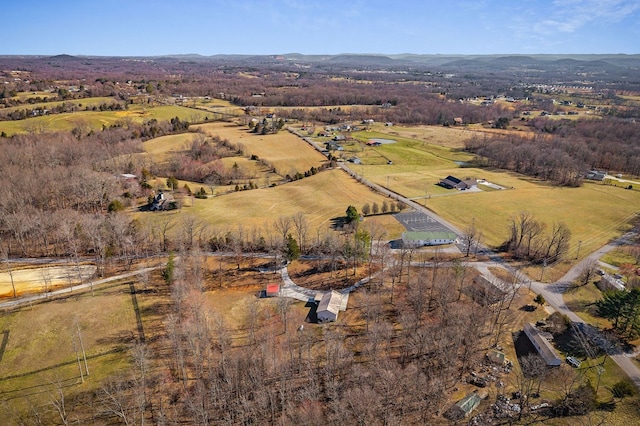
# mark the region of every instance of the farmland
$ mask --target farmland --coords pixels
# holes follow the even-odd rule
[[[133,104],[129,109],[122,111],[82,111],[41,116],[13,121],[0,121],[0,132],[10,135],[21,133],[37,133],[61,131],[70,131],[79,125],[86,125],[89,129],[100,130],[105,126],[122,125],[128,122],[141,123],[152,119],[167,121],[175,117],[185,120],[198,121],[203,120],[208,116],[206,112],[179,106],[145,106]]]
[[[612,320],[599,316],[595,303],[602,295],[593,281],[563,296],[558,281],[577,263],[635,226],[640,198],[633,143],[636,94],[617,95],[608,84],[587,94],[543,92],[535,85],[542,74],[501,70],[488,81],[483,67],[476,80],[471,60],[463,74],[416,66],[407,72],[370,63],[276,58],[111,60],[62,56],[42,63],[31,57],[20,67],[41,67],[43,75],[8,73],[2,99],[5,114],[32,108],[59,109],[65,101],[74,111],[0,122],[0,166],[10,178],[0,188],[0,297],[4,303],[0,319],[0,416],[10,424],[161,424],[445,424],[444,411],[472,391],[487,392],[472,421],[557,424],[634,423],[638,395],[617,393],[627,374],[636,377],[598,349],[604,345],[570,328],[568,307],[609,338],[633,345],[632,336],[615,336]],[[415,223],[461,229],[457,243],[424,248],[402,245],[403,224],[393,215],[402,209]],[[518,337],[525,323],[534,323],[554,337],[561,357],[578,356],[584,368],[548,367]],[[621,272],[632,288],[635,239],[628,237],[628,251],[613,252],[610,273]],[[331,290],[341,291],[336,324],[317,324],[319,300]],[[437,184],[446,177],[483,179],[487,182],[458,191]],[[566,230],[553,256],[533,257],[550,247],[552,229]],[[609,170],[607,180],[582,179],[587,170]],[[77,65],[77,81],[52,75]],[[501,350],[511,363],[493,363],[486,354]],[[535,225],[513,237],[518,217]],[[506,397],[521,411],[493,408]],[[513,250],[517,237],[530,244],[525,251]],[[571,177],[563,183],[553,180],[553,172]],[[21,299],[34,293],[47,293],[40,299]],[[98,75],[87,64],[100,64]],[[50,293],[65,286],[69,293]]]

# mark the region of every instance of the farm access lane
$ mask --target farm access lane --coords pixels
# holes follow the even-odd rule
[[[386,188],[377,184],[370,182],[347,166],[345,163],[338,163],[338,166],[350,175],[373,190],[381,194],[401,202],[419,212],[423,213],[449,230],[459,236],[463,235],[462,231],[449,222],[437,215],[427,208],[412,200]]]

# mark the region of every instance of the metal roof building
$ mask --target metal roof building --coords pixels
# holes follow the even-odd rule
[[[524,326],[524,331],[527,336],[539,354],[549,366],[558,366],[562,364],[562,361],[557,352],[549,342],[548,340],[543,337],[538,329],[532,323],[526,323]]]
[[[332,322],[337,320],[338,313],[340,309],[342,302],[342,294],[332,290],[332,291],[324,293],[321,297],[317,307],[317,320],[319,323]],[[319,294],[315,297],[318,298]]]

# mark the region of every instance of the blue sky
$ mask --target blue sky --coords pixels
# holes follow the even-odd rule
[[[3,0],[0,54],[46,54],[137,56],[198,53],[203,55],[226,54],[276,54],[287,53],[322,54],[355,53],[478,54],[595,53],[640,53],[640,0],[305,0]]]

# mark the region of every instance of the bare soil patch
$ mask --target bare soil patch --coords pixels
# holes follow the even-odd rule
[[[13,270],[11,273],[7,271],[0,273],[0,298],[13,297],[12,278],[18,296],[30,293],[36,293],[46,291],[50,291],[62,287],[77,284],[94,276],[96,269],[96,265],[70,265],[68,266],[51,266],[34,268],[20,269]]]

